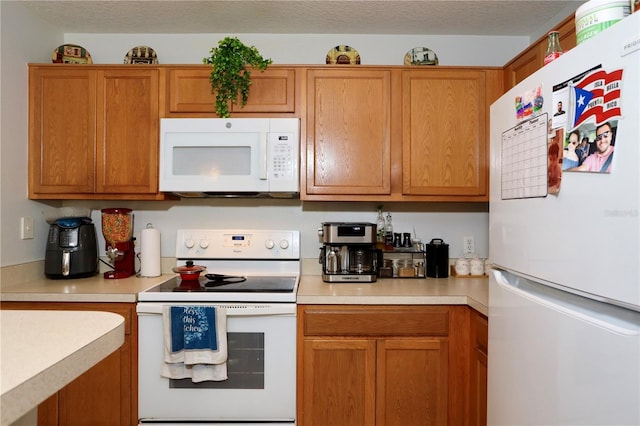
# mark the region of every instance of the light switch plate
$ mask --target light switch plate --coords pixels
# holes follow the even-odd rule
[[[31,217],[21,217],[21,239],[25,240],[28,239],[33,239],[34,237],[34,225],[33,218]]]

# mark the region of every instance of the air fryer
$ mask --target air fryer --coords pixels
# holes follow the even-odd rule
[[[50,225],[45,254],[45,276],[54,279],[64,279],[88,277],[95,275],[98,271],[98,248],[95,227],[89,218],[63,218]]]

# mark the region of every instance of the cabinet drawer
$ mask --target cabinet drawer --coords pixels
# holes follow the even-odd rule
[[[337,307],[321,306],[307,306],[302,308],[303,332],[305,336],[382,336],[386,335],[401,336],[447,336],[449,332],[449,311],[447,307],[402,306],[378,306],[374,308],[369,306],[341,306]]]

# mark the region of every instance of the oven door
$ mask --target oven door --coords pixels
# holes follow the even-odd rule
[[[162,310],[164,305],[201,305],[205,303],[152,303],[142,302],[137,305],[139,331],[139,374],[139,416],[141,424],[152,424],[156,421],[164,423],[205,422],[244,424],[253,424],[259,422],[279,422],[290,425],[295,423],[296,395],[296,305],[289,303],[276,303],[248,304],[234,303],[212,304],[227,308],[228,380],[220,382],[209,381],[194,384],[190,379],[172,380],[160,376],[163,363],[163,323]]]

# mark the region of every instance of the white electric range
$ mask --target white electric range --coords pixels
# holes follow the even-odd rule
[[[220,229],[184,229],[177,232],[176,265],[180,266],[189,261],[207,268],[197,280],[182,280],[178,277],[139,294],[137,307],[139,328],[139,421],[141,425],[158,424],[182,425],[194,423],[217,425],[294,425],[296,408],[296,297],[301,268],[299,231],[282,230]],[[164,360],[163,311],[165,306],[215,306],[225,308],[228,351],[228,379],[223,381],[207,381],[196,383],[189,379],[169,379],[160,375]]]

